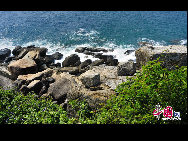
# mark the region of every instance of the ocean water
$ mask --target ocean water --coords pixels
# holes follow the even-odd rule
[[[115,51],[110,53],[120,61],[126,61],[129,59],[135,60],[134,52],[127,56],[123,53],[128,49],[135,49],[139,48],[139,42],[145,41],[157,46],[176,44],[187,45],[187,11],[0,11],[0,49],[5,48],[14,49],[15,46],[24,46],[33,45],[48,48],[48,54],[56,53],[56,51],[60,52],[64,55],[63,59],[58,62],[61,62],[67,56],[73,53],[76,47],[98,47],[111,48]],[[88,58],[82,54],[79,55],[82,61],[89,58],[95,60],[92,56],[88,56]]]

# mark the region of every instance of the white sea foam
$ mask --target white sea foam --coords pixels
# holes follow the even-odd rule
[[[180,40],[179,43],[179,44],[183,45],[187,45],[187,39],[182,39],[184,40]]]
[[[0,49],[8,48],[9,49],[13,50],[15,47],[14,43],[12,39],[3,38],[1,39],[0,40]]]

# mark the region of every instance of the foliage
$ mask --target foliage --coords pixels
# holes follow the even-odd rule
[[[41,98],[40,99],[36,98],[34,94],[30,93],[26,96],[25,97],[22,93],[12,90],[4,90],[0,88],[0,123],[3,124],[12,124],[10,123],[17,124],[50,124],[67,123],[68,118],[67,117],[66,111],[65,111],[58,105],[53,103],[51,99],[47,99]]]
[[[161,65],[162,62],[158,60],[148,62],[148,64],[142,67],[142,71],[128,81],[121,84],[116,88],[117,96],[113,96],[111,99],[107,100],[107,104],[101,108],[97,116],[97,123],[122,124],[133,124],[138,123],[136,124],[157,123],[179,123],[179,121],[168,121],[158,120],[152,114],[155,109],[155,105],[159,104],[165,108],[170,105],[176,112],[180,112],[181,114],[182,123],[187,120],[187,67],[184,66],[175,70],[168,70]]]

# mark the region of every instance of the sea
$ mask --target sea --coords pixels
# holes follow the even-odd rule
[[[48,50],[47,54],[52,54],[56,52],[59,52],[63,54],[63,58],[55,62],[61,62],[68,56],[75,53],[80,56],[81,61],[88,59],[96,60],[96,58],[75,52],[75,48],[80,47],[98,47],[112,49],[115,51],[106,53],[106,54],[110,54],[117,58],[120,63],[129,60],[136,60],[134,51],[128,55],[125,54],[126,50],[135,50],[140,47],[139,42],[148,42],[154,46],[175,45],[187,45],[187,11],[0,11],[0,49],[8,48],[12,50],[17,46],[26,47],[24,46],[34,45],[37,47],[46,47]]]

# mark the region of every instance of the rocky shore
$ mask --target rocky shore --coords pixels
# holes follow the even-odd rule
[[[175,45],[171,46],[158,47],[146,46],[148,45],[142,47],[135,51],[136,59],[136,63],[131,60],[126,62],[120,62],[111,55],[104,55],[104,53],[114,51],[102,48],[82,47],[75,48],[75,52],[93,56],[99,60],[93,61],[88,59],[83,62],[80,61],[80,57],[76,54],[72,54],[64,59],[63,63],[55,63],[55,60],[60,60],[64,55],[58,52],[51,55],[47,55],[47,48],[31,46],[26,47],[16,46],[12,52],[13,55],[11,57],[11,50],[7,49],[0,50],[0,87],[3,87],[3,89],[15,89],[24,93],[26,96],[28,92],[34,91],[37,95],[37,97],[47,97],[52,96],[54,102],[60,105],[69,111],[69,106],[66,104],[69,100],[78,98],[82,100],[85,99],[89,104],[92,108],[96,108],[102,103],[106,101],[110,96],[115,94],[114,90],[117,85],[127,80],[126,77],[132,77],[136,74],[137,70],[141,69],[141,65],[147,64],[145,62],[158,58],[160,55],[162,60],[164,61],[164,67],[167,67],[169,69],[175,69],[172,67],[176,65],[183,66],[187,66],[187,46],[179,46]],[[135,50],[127,50],[124,54],[129,54]]]

